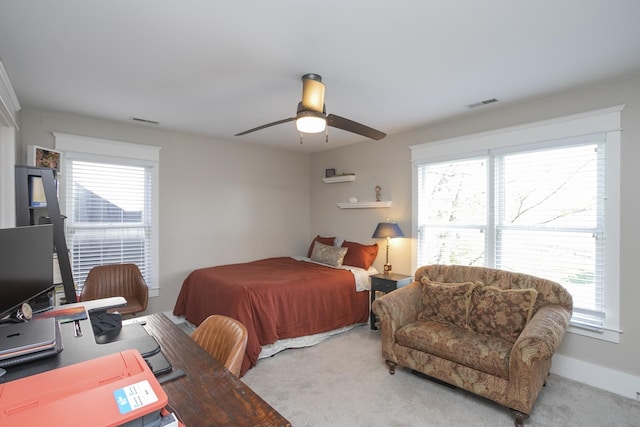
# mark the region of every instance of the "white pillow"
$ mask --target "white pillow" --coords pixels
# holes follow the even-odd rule
[[[338,247],[325,245],[317,241],[316,241],[314,245],[311,257],[311,260],[317,262],[329,265],[335,267],[341,267],[343,262],[344,257],[348,249],[349,248]]]

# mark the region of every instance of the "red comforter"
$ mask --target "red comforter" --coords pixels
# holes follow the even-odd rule
[[[184,315],[189,322],[198,325],[211,314],[221,314],[240,320],[248,330],[248,343],[241,371],[241,375],[256,364],[262,347],[280,339],[291,338],[314,334],[357,323],[366,322],[369,314],[369,292],[356,292],[354,276],[350,271],[328,267],[287,257],[265,259],[242,264],[225,265],[195,270],[185,279],[173,311],[174,315]]]

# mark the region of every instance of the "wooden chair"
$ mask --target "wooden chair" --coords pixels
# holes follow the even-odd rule
[[[128,301],[126,305],[113,310],[123,314],[133,314],[145,311],[148,303],[148,288],[138,267],[134,264],[110,264],[92,268],[87,277],[80,297],[80,301],[85,301],[118,296],[124,297]]]
[[[248,334],[244,325],[240,322],[234,319],[220,315],[211,315],[198,326],[191,336],[195,341],[213,357],[221,363],[233,374],[238,378],[247,345]]]

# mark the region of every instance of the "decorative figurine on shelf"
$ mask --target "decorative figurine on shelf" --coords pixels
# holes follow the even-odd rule
[[[380,186],[376,186],[375,189],[376,198],[376,202],[380,202],[381,201],[380,196],[381,198],[381,188]]]

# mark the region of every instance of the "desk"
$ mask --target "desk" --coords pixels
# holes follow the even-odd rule
[[[170,406],[182,420],[186,427],[217,426],[291,426],[288,421],[247,386],[228,371],[163,314],[156,314],[137,318],[138,322],[145,321],[144,329],[160,344],[162,352],[175,369],[185,370],[186,376],[164,383],[163,387],[168,397]],[[125,350],[126,340],[105,344],[96,344],[89,319],[80,320],[83,336],[74,337],[73,322],[60,324],[64,350],[58,355],[6,369],[8,373],[0,378],[0,383],[9,381]]]
[[[163,388],[168,396],[170,405],[181,418],[186,427],[215,426],[291,426],[290,422],[281,415],[246,385],[228,371],[163,314],[155,314],[137,319],[146,321],[145,329],[159,342],[163,352],[174,368],[183,369],[187,375],[178,379],[163,384]]]

